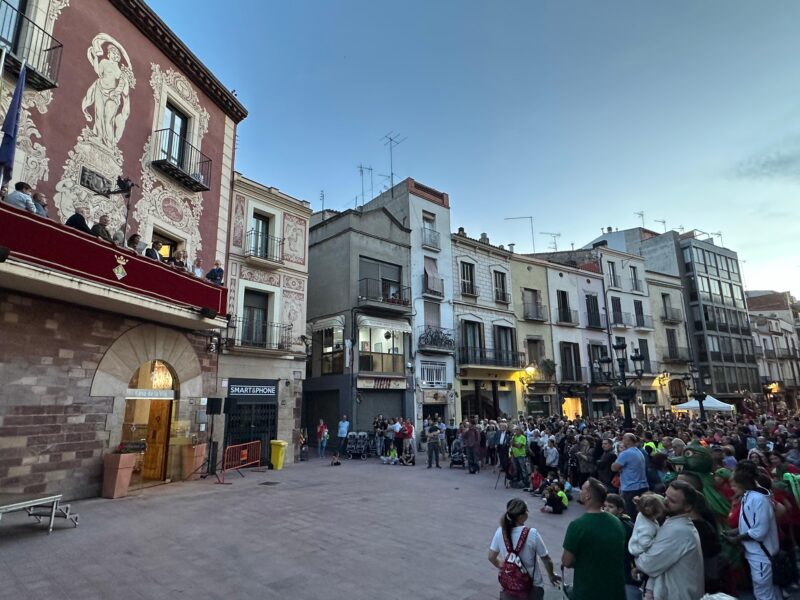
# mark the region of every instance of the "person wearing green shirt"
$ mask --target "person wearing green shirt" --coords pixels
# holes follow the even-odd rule
[[[586,510],[584,515],[571,522],[567,529],[563,544],[562,566],[574,569],[573,588],[570,596],[571,600],[626,600],[624,575],[625,555],[625,528],[616,516],[602,511],[607,494],[606,488],[597,478],[589,478],[581,488],[580,498]]]
[[[527,438],[522,431],[521,427],[518,425],[513,428],[513,436],[511,442],[510,454],[515,466],[517,474],[520,479],[526,486],[529,485],[529,475],[527,465]]]

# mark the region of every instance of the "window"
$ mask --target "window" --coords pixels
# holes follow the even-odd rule
[[[422,220],[423,228],[432,230],[436,230],[436,216],[435,214],[423,211],[422,216]]]
[[[439,275],[437,263],[436,259],[431,257],[426,256],[424,259],[424,274],[423,289],[424,293],[442,297],[444,296],[444,285],[443,280]]]
[[[591,366],[593,379],[598,380],[602,378],[603,364],[600,359],[608,356],[608,347],[604,344],[589,343],[588,348],[589,363]]]
[[[745,305],[743,294],[742,287],[738,285],[731,285],[732,289],[733,297],[735,300],[735,307],[743,308]]]
[[[587,327],[602,328],[603,326],[600,313],[598,299],[596,295],[592,294],[587,294],[585,298],[587,311]]]
[[[607,262],[608,272],[609,278],[608,285],[612,287],[619,287],[619,283],[617,275],[615,262],[609,261]]]
[[[382,301],[407,301],[404,290],[401,286],[401,266],[376,261],[365,257],[361,257],[359,267],[359,296],[364,298]]]
[[[467,262],[460,262],[461,284],[461,291],[463,295],[478,296],[478,290],[475,284],[475,265]]]
[[[668,315],[671,311],[672,306],[671,295],[664,293],[661,294],[662,301],[662,305],[665,311],[665,314]]]
[[[424,301],[424,322],[426,327],[440,327],[440,303]]]
[[[715,302],[721,302],[722,300],[721,295],[722,297],[722,292],[719,280],[715,279],[710,279],[710,290],[712,294],[712,297]]]
[[[446,363],[427,361],[420,361],[420,381],[421,385],[430,387],[435,386],[443,386],[447,383],[446,378]]]
[[[573,323],[572,314],[570,308],[569,297],[568,292],[563,290],[557,290],[558,317],[558,321],[566,323]]]
[[[583,381],[580,359],[580,354],[579,345],[575,343],[561,342],[560,347],[561,373],[561,381]]]
[[[440,235],[436,228],[436,217],[433,213],[423,212],[422,215],[422,244],[431,248],[440,249]]]
[[[544,341],[541,339],[529,339],[526,341],[527,349],[527,354],[528,362],[538,364],[545,356],[545,352]]]
[[[497,302],[508,303],[510,302],[510,296],[507,291],[507,284],[506,273],[499,271],[494,271],[494,279],[495,299]]]
[[[670,357],[676,358],[678,354],[678,341],[677,330],[672,328],[666,328],[667,347],[668,353]]]
[[[611,297],[612,309],[612,324],[624,324],[623,315],[621,305],[621,299],[618,297]]]
[[[531,289],[523,289],[523,318],[535,320],[544,320],[543,309],[541,302],[541,294],[539,290]]]
[[[173,256],[178,249],[180,242],[159,232],[154,230],[152,234],[152,241],[157,241],[162,243],[162,246],[159,252],[163,261],[166,261]]]
[[[639,353],[644,359],[642,367],[647,374],[653,372],[650,357],[648,340],[641,338],[638,341],[639,346],[638,347]]]
[[[163,124],[164,134],[162,138],[162,156],[171,163],[185,170],[186,142],[189,118],[183,113],[168,102],[165,109]]]
[[[692,271],[692,263],[693,265],[692,256],[692,251],[690,247],[686,247],[682,250],[684,262],[686,270],[690,272]]]
[[[461,324],[462,330],[462,344],[460,362],[468,364],[481,364],[485,356],[483,340],[483,324],[475,321],[462,320]]]
[[[634,312],[636,320],[636,325],[639,327],[648,327],[652,325],[645,317],[644,312],[643,306],[643,302],[639,300],[634,300]]]
[[[635,291],[643,291],[643,285],[641,281],[638,276],[638,268],[635,266],[630,266],[631,288]]]
[[[274,219],[267,215],[258,212],[254,212],[253,217],[253,228],[248,234],[248,249],[252,256],[278,262],[282,261],[282,245],[280,240],[271,235],[274,225]]]
[[[276,335],[280,330],[270,323],[270,314],[272,294],[249,289],[245,289],[243,304],[243,311],[241,327],[241,341],[242,345],[262,347],[272,347],[277,345]]]
[[[325,329],[320,332],[321,342],[321,370],[322,374],[338,374],[344,372],[344,356],[343,329],[339,327]]]
[[[393,373],[404,373],[405,347],[405,336],[403,332],[379,327],[359,327],[358,338],[359,371]]]
[[[708,347],[709,351],[714,352],[720,352],[719,339],[716,335],[712,335],[708,335]]]
[[[514,328],[502,326],[496,326],[494,331],[495,337],[495,359],[499,365],[508,366],[514,366],[518,361],[515,360]]]

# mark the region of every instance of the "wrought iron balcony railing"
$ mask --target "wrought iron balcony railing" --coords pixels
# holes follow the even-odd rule
[[[206,156],[176,132],[169,129],[163,129],[153,132],[153,159],[151,164],[190,190],[197,192],[208,191],[210,187],[212,160]]]
[[[607,287],[612,288],[622,288],[621,282],[621,278],[617,275],[610,273],[606,274],[606,283]]]
[[[359,280],[359,301],[363,302],[368,301],[377,302],[389,305],[396,305],[402,307],[406,307],[410,306],[411,292],[410,288],[406,286],[401,286],[396,282],[370,278],[363,278]]]
[[[556,321],[560,324],[565,324],[575,326],[579,325],[579,319],[578,312],[579,311],[561,307],[556,309],[555,313]]]
[[[63,49],[63,45],[21,12],[14,6],[5,0],[0,0],[0,47],[6,48],[6,69],[18,75],[24,60],[28,69],[26,79],[27,84],[40,91],[53,88],[57,85]]]
[[[669,307],[664,307],[661,317],[661,320],[668,323],[677,323],[682,322],[683,318],[681,309]]]
[[[593,311],[585,313],[587,321],[587,327],[594,329],[606,329],[606,316],[601,314],[598,312]]]
[[[421,326],[417,328],[418,338],[418,347],[420,351],[450,352],[451,354],[455,349],[455,331],[451,329],[432,326]]]
[[[461,365],[479,365],[484,366],[507,367],[518,369],[523,366],[524,354],[519,352],[507,350],[490,349],[475,347],[460,347],[458,353],[458,363]]]
[[[585,367],[577,367],[561,366],[559,369],[560,373],[560,377],[559,381],[563,383],[568,383],[589,382],[589,370]]]
[[[639,292],[643,292],[644,288],[642,280],[637,278],[630,278],[631,286],[631,290],[634,291]]]
[[[479,289],[474,283],[474,282],[462,280],[461,283],[461,291],[462,295],[477,297],[479,294]]]
[[[686,347],[668,346],[660,348],[659,354],[660,353],[662,362],[669,363],[689,362],[691,359],[691,355],[690,350]]]
[[[503,289],[495,288],[494,293],[494,297],[495,301],[499,303],[510,304],[511,300],[511,297],[509,293]]]
[[[631,317],[630,313],[612,311],[611,316],[611,326],[614,328],[623,328],[628,327],[632,325]]]
[[[228,347],[235,346],[239,347],[256,348],[271,350],[290,350],[292,341],[292,325],[268,322],[254,318],[232,317],[229,325],[235,332],[234,336],[228,340]]]
[[[422,231],[422,245],[426,246],[431,248],[440,249],[440,233],[433,229],[423,227],[421,231]]]
[[[634,314],[634,327],[641,329],[653,329],[653,320],[651,315],[639,314]]]
[[[283,239],[272,236],[263,235],[258,231],[254,229],[247,232],[245,252],[247,256],[261,259],[276,263],[283,263]]]
[[[523,304],[523,318],[526,320],[543,321],[547,321],[547,307],[541,304],[527,302]]]

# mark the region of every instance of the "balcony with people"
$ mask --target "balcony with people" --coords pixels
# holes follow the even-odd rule
[[[124,228],[111,235],[103,223],[108,219],[101,215],[97,224],[89,228],[89,210],[81,207],[63,224],[48,217],[46,198],[23,185],[23,190],[15,190],[0,203],[0,287],[180,327],[195,329],[216,329],[223,323],[227,305],[227,291],[223,284],[221,265],[206,272],[201,263],[190,264],[182,249],[155,241],[147,249],[136,233],[125,240]],[[35,211],[11,205],[16,193],[18,198],[37,198],[44,206],[32,202]]]

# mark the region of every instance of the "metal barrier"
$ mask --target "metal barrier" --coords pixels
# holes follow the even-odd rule
[[[253,466],[260,466],[261,446],[261,441],[254,441],[252,442],[228,446],[225,450],[222,464],[221,475],[217,473],[217,483],[222,484],[226,484],[225,479],[225,472],[229,470],[235,470],[240,476],[245,477],[238,469]]]

